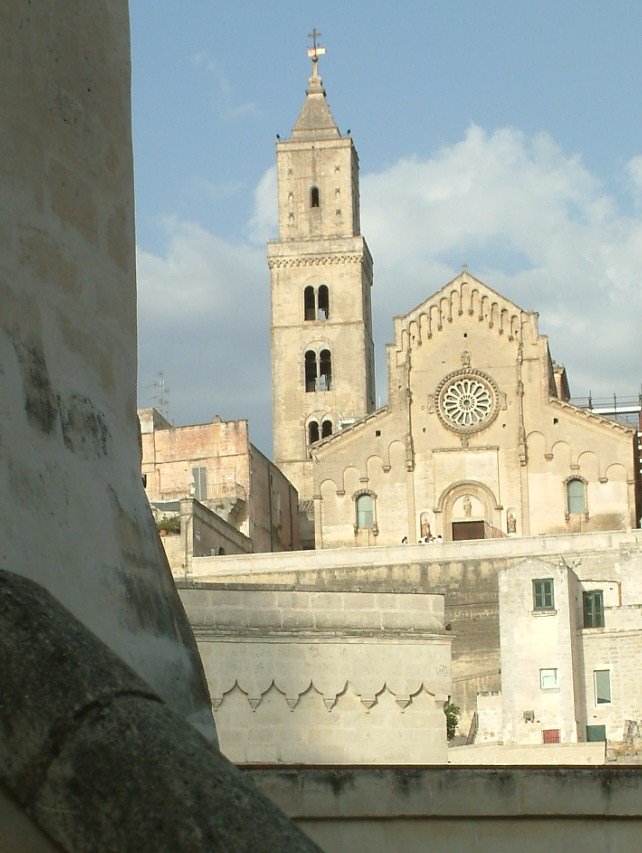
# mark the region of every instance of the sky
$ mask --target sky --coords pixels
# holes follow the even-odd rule
[[[642,50],[642,2],[638,0],[432,0],[401,2],[238,2],[225,4],[209,0],[130,0],[132,35],[132,98],[139,309],[139,406],[162,405],[175,425],[247,417],[252,442],[271,456],[271,399],[269,345],[269,281],[265,243],[276,236],[275,134],[287,138],[302,106],[310,68],[307,34],[316,26],[327,54],[318,62],[332,112],[341,132],[352,131],[361,165],[361,226],[376,264],[372,299],[379,404],[386,404],[385,343],[392,339],[392,315],[405,314],[468,265],[469,272],[522,307],[537,310],[554,359],[566,365],[573,397],[637,396],[642,380]]]

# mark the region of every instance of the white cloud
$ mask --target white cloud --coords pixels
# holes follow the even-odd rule
[[[169,219],[165,224],[167,247],[162,256],[139,250],[137,261],[139,317],[139,405],[151,405],[151,383],[162,370],[170,388],[170,413],[177,423],[193,423],[209,419],[218,413],[224,418],[249,418],[251,425],[265,423],[270,407],[269,324],[269,286],[264,250],[244,244],[233,244],[210,233],[195,223]],[[269,431],[258,429],[259,445],[269,452]]]
[[[362,227],[374,255],[376,275],[373,296],[376,338],[391,337],[389,315],[408,311],[467,264],[469,271],[525,308],[540,312],[540,330],[550,334],[551,354],[568,366],[572,390],[578,394],[637,393],[642,351],[638,338],[642,309],[642,220],[625,214],[577,156],[567,156],[547,134],[531,138],[509,127],[490,134],[472,125],[461,142],[427,159],[402,160],[380,174],[365,175],[362,181]],[[635,157],[630,173],[639,165]]]
[[[192,63],[197,67],[202,69],[212,76],[215,82],[217,99],[219,103],[219,109],[220,117],[227,121],[232,121],[248,117],[258,117],[262,115],[262,111],[254,101],[236,103],[234,97],[234,88],[228,76],[218,63],[207,52],[198,52],[192,56]]]
[[[254,210],[247,229],[248,237],[253,244],[264,246],[267,241],[276,237],[278,230],[277,175],[276,166],[272,166],[262,176],[254,192]]]
[[[470,272],[523,307],[540,311],[540,330],[549,335],[552,355],[568,367],[572,391],[577,394],[637,393],[640,380],[640,322],[642,318],[642,219],[626,213],[577,156],[567,156],[547,134],[530,138],[509,127],[490,134],[473,125],[461,141],[429,158],[402,159],[383,172],[362,176],[362,228],[376,261],[373,308],[380,394],[385,392],[384,345],[392,336],[392,315],[405,313],[456,274],[465,261]],[[252,436],[264,450],[270,450],[269,285],[264,242],[276,234],[276,169],[266,171],[255,191],[253,216],[248,224],[246,243],[232,244],[206,232],[200,225],[171,220],[167,224],[167,250],[161,255],[139,253],[141,340],[141,376],[147,383],[162,369],[173,387],[171,398],[177,423],[205,419],[218,412],[224,417],[249,417]],[[631,181],[642,180],[642,156],[631,159],[627,167]]]
[[[634,190],[642,196],[642,155],[637,155],[631,159],[627,165],[630,176],[633,182]]]

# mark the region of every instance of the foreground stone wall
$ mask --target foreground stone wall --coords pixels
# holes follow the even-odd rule
[[[637,768],[551,768],[481,767],[290,768],[278,768],[250,768],[246,771],[258,786],[291,817],[322,849],[339,853],[367,850],[371,853],[397,853],[471,851],[540,853],[544,851],[581,850],[585,853],[602,853],[607,850],[637,851],[642,825],[642,775]]]
[[[447,759],[445,704],[450,693],[450,636],[444,632],[443,597],[437,595],[286,590],[281,587],[203,584],[192,587],[179,583],[180,593],[197,638],[209,685],[222,752],[235,763],[257,762],[318,764],[339,763],[445,763]]]
[[[1,568],[32,578],[48,589],[132,667],[177,710],[214,735],[208,698],[196,649],[178,599],[140,481],[140,456],[136,403],[136,307],[129,65],[128,8],[126,0],[47,2],[14,1],[0,5],[0,125],[0,513]]]

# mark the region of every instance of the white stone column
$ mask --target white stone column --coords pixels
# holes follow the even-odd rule
[[[0,327],[0,567],[38,581],[130,665],[173,707],[213,736],[209,700],[195,646],[175,590],[142,487],[136,400],[136,308],[128,7],[126,0],[67,0],[63,2],[14,0],[0,5]]]

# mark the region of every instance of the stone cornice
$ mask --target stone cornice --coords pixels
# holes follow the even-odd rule
[[[211,698],[213,712],[218,711],[228,694],[237,689],[245,695],[252,711],[256,711],[265,695],[273,690],[282,696],[290,711],[294,711],[299,701],[300,697],[311,690],[322,700],[327,712],[331,712],[337,704],[341,704],[344,695],[349,694],[356,696],[367,711],[377,704],[379,698],[385,693],[393,694],[400,713],[416,700],[427,696],[440,703],[446,703],[448,696],[441,679],[410,679],[396,681],[394,675],[390,681],[384,678],[366,681],[363,685],[354,683],[350,678],[333,678],[331,683],[323,676],[315,682],[314,676],[306,675],[298,683],[290,678],[283,679],[273,678],[260,685],[251,679],[245,679],[242,674],[238,679],[230,678],[217,685],[212,685]]]
[[[328,254],[317,254],[306,256],[272,257],[268,257],[268,269],[294,267],[308,267],[334,265],[343,265],[351,263],[366,263],[366,255],[362,252],[356,252],[354,253]]]
[[[197,640],[228,640],[236,643],[249,642],[281,643],[289,638],[294,642],[317,643],[334,642],[339,638],[347,643],[354,642],[361,644],[372,641],[378,644],[389,642],[400,643],[439,642],[448,637],[436,619],[434,629],[419,629],[415,630],[390,628],[375,630],[368,628],[337,628],[319,629],[266,627],[259,627],[212,625],[190,625]]]

